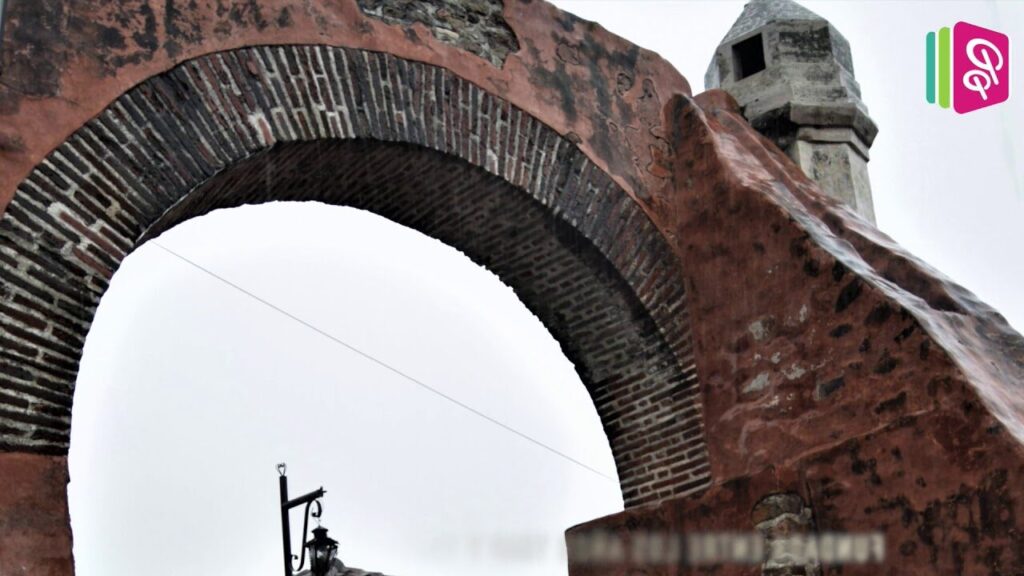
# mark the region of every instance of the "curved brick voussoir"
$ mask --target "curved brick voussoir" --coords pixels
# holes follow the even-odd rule
[[[132,247],[181,221],[223,207],[276,200],[312,200],[367,209],[456,246],[509,283],[556,336],[590,390],[615,455],[626,503],[636,505],[692,492],[707,485],[709,469],[679,268],[669,247],[637,203],[571,143],[528,114],[443,69],[374,52],[317,46],[266,46],[213,54],[188,62],[129,91],[74,134],[25,179],[0,224],[0,253],[13,264],[0,270],[6,286],[0,323],[5,329],[5,395],[0,397],[1,442],[11,449],[50,452],[67,450],[73,378],[91,315],[113,272]]]

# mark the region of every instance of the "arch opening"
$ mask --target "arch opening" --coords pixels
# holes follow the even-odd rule
[[[280,536],[275,514],[276,480],[272,464],[287,457],[294,488],[326,486],[325,524],[341,542],[345,564],[394,574],[493,573],[564,574],[560,532],[568,525],[622,509],[615,484],[544,451],[435,396],[295,322],[148,243],[132,253],[116,273],[91,328],[76,391],[69,491],[77,574],[128,574],[147,558],[165,558],[149,570],[158,574],[236,570],[260,573],[278,569]],[[219,211],[178,225],[155,241],[181,254],[199,254],[198,263],[349,343],[477,408],[614,476],[610,451],[590,401],[556,342],[501,281],[449,247],[365,212],[313,203],[277,203]],[[522,554],[499,557],[502,548],[526,539],[536,545]],[[248,549],[243,558],[232,558],[224,549]],[[471,555],[472,538],[480,540],[478,556]]]
[[[667,405],[677,409],[663,426],[685,424],[682,440],[699,438],[699,405],[678,402],[693,390],[643,302],[599,250],[566,221],[503,180],[457,158],[415,145],[367,140],[282,143],[230,166],[178,201],[141,236],[144,241],[188,219],[218,209],[270,201],[315,201],[367,210],[461,250],[474,262],[496,274],[555,337],[590,393],[611,446],[627,503],[634,504],[643,491],[636,478],[650,481],[651,439],[638,437],[639,424]],[[661,385],[663,396],[644,401],[643,392]]]

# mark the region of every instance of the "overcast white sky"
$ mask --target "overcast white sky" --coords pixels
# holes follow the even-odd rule
[[[559,548],[565,527],[622,509],[616,483],[569,463],[425,391],[203,274],[150,244],[128,258],[103,300],[88,340],[76,391],[69,488],[78,576],[153,576],[189,574],[279,575],[281,559],[275,463],[288,461],[293,495],[322,485],[328,490],[324,518],[347,564],[401,576],[565,575]],[[275,204],[224,211],[186,222],[157,241],[390,364],[614,477],[612,457],[586,392],[551,336],[499,280],[451,248],[365,212],[312,204]],[[881,128],[870,165],[878,225],[903,245],[995,306],[1017,327],[1024,327],[1024,258],[1024,166],[1015,160],[1024,148],[1018,128],[1024,126],[1020,73],[1013,75],[1015,96],[1006,104],[963,116],[926,104],[922,95],[924,33],[963,20],[1024,38],[1024,2],[807,2],[803,4],[832,21],[850,40],[865,102]],[[744,2],[564,0],[555,3],[667,57],[699,92],[712,51],[740,12]]]

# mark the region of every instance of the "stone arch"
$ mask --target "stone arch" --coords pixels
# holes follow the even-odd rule
[[[65,493],[67,429],[77,353],[94,305],[120,260],[141,239],[203,210],[295,193],[270,187],[237,188],[270,166],[328,172],[365,187],[374,174],[361,165],[344,174],[324,156],[374,155],[400,192],[402,176],[443,168],[492,192],[484,204],[518,218],[503,237],[488,229],[493,247],[513,239],[523,247],[521,230],[542,230],[550,259],[544,269],[590,277],[595,309],[613,309],[623,332],[582,330],[543,302],[571,299],[573,282],[554,287],[507,264],[528,258],[509,250],[498,264],[481,245],[461,247],[502,274],[564,343],[622,338],[633,362],[616,364],[619,348],[565,347],[589,383],[616,452],[629,510],[576,529],[621,532],[627,540],[642,525],[693,531],[742,531],[775,519],[762,513],[811,514],[818,530],[883,530],[889,544],[902,550],[885,564],[935,573],[1021,564],[1024,472],[1024,341],[1003,318],[816,188],[784,154],[754,131],[729,95],[714,90],[692,98],[687,82],[660,57],[539,0],[443,0],[457,9],[441,13],[427,0],[251,0],[238,10],[224,3],[16,1],[8,3],[0,100],[0,439],[0,570],[62,575],[73,573]],[[348,199],[462,241],[441,222],[355,197]],[[623,573],[630,567],[577,565],[580,574]],[[973,518],[996,520],[979,534]]]
[[[710,477],[680,271],[666,242],[638,204],[570,142],[525,112],[441,68],[369,51],[308,45],[248,47],[191,60],[128,91],[56,149],[24,181],[0,223],[0,254],[12,263],[0,273],[7,287],[0,322],[8,333],[2,357],[9,393],[0,398],[6,413],[3,446],[20,450],[64,453],[68,445],[71,400],[78,359],[93,310],[122,258],[140,242],[185,219],[222,207],[275,200],[316,200],[368,209],[452,244],[499,275],[556,336],[592,394],[615,456],[626,506],[654,503],[706,487]]]

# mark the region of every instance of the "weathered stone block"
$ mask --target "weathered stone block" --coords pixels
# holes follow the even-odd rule
[[[828,193],[844,202],[860,215],[873,222],[874,214],[866,163],[868,159],[867,151],[877,133],[877,128],[860,99],[860,89],[855,79],[849,43],[830,23],[791,0],[754,0],[745,6],[743,13],[717,49],[705,78],[706,87],[725,89],[736,99],[750,123],[788,153],[795,162]],[[812,137],[812,132],[843,131],[842,139]],[[851,149],[860,152],[860,159],[854,158],[833,142],[846,142]],[[757,66],[744,66],[744,60],[762,57]],[[753,44],[761,47],[755,51],[746,48]]]

